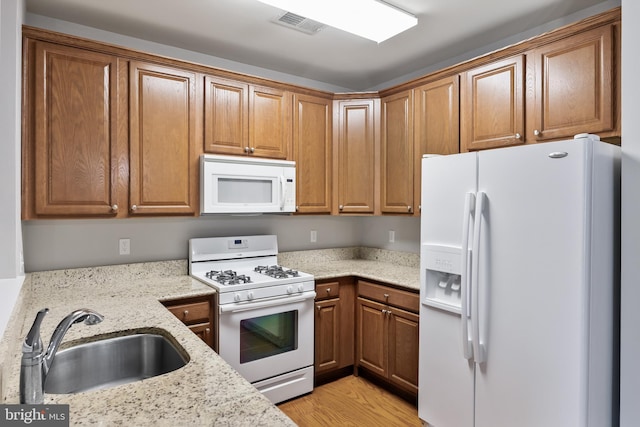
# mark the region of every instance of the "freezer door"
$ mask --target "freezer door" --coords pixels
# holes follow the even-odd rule
[[[487,362],[476,365],[476,427],[514,426],[523,427],[555,426],[572,427],[585,426],[587,379],[588,288],[586,281],[585,253],[588,249],[585,237],[585,225],[589,215],[587,144],[570,141],[479,152],[478,158],[479,173],[477,198],[486,193],[480,224],[477,301],[479,312],[477,336]]]
[[[427,265],[424,251],[435,248],[448,251],[462,253],[463,226],[465,201],[469,200],[468,194],[474,194],[476,190],[476,152],[456,155],[434,157],[423,159],[421,233],[421,294],[418,411],[421,419],[434,426],[473,426],[473,410],[474,364],[463,356],[463,330],[461,320],[461,293],[451,286],[441,289],[442,293],[430,293],[430,298],[437,300],[443,294],[442,307],[450,306],[450,309],[438,308],[428,301],[426,282]],[[444,261],[442,271],[448,271],[449,265]],[[429,268],[435,268],[433,262]]]

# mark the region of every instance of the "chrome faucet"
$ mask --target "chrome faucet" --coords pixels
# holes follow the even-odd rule
[[[20,402],[30,404],[42,404],[44,396],[44,383],[56,353],[68,329],[75,323],[83,322],[88,325],[93,325],[101,322],[104,318],[101,314],[89,309],[80,309],[69,314],[58,324],[51,337],[46,353],[43,353],[43,344],[40,335],[40,326],[44,317],[50,309],[44,308],[37,313],[35,320],[23,343],[20,378]]]

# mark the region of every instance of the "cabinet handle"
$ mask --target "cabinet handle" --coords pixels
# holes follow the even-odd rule
[[[412,210],[412,207],[411,206],[407,206],[408,213],[409,212],[413,211]]]
[[[118,205],[117,204],[113,204],[111,207],[112,211],[117,212],[118,208]]]
[[[389,296],[390,295],[386,293],[384,294],[383,295],[386,301],[388,301]]]
[[[254,153],[255,152],[255,148],[253,147],[251,147],[250,150],[251,153]]]
[[[326,291],[328,295],[331,291],[331,288],[327,288]]]
[[[537,130],[533,130],[535,131],[533,132],[535,136],[540,136],[541,134],[541,132],[540,131],[536,129]]]
[[[344,206],[343,205],[339,205],[339,210],[343,210]]]
[[[296,205],[295,210],[298,211],[299,211],[299,207],[300,206]]]
[[[515,135],[515,139],[520,140],[521,138],[521,134],[517,133]]]
[[[419,208],[419,212],[421,212],[421,205],[419,205],[418,210]]]
[[[137,205],[132,205],[131,209],[132,211],[136,211],[137,209]]]
[[[249,148],[247,145],[244,149],[245,152],[248,153],[249,153]]]
[[[316,307],[318,312],[320,312],[321,308],[318,304]]]
[[[187,315],[188,317],[189,312],[188,310],[184,310],[183,314],[185,318]]]
[[[206,328],[205,331],[206,334],[209,334],[210,332],[210,328]]]

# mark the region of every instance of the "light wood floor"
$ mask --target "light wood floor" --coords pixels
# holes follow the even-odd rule
[[[322,426],[386,426],[422,426],[415,406],[375,385],[361,377],[348,376],[335,381],[319,386],[310,394],[278,405],[279,408],[301,427]]]

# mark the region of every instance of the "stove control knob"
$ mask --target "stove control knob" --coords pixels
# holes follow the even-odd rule
[[[253,291],[248,291],[247,294],[247,299],[249,300],[253,300],[254,296],[254,295]]]
[[[234,301],[239,302],[241,299],[241,295],[239,293],[235,293],[234,296]]]
[[[287,292],[288,294],[292,294],[293,292],[293,288],[290,284],[287,288]]]
[[[304,291],[304,287],[303,284],[299,284],[298,287],[298,292],[302,292],[301,293]]]

